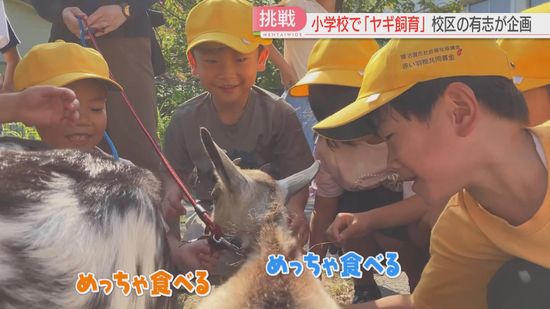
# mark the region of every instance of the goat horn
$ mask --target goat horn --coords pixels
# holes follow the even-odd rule
[[[285,196],[285,201],[288,201],[294,194],[307,185],[308,185],[318,172],[320,164],[319,161],[315,161],[310,167],[304,170],[294,174],[284,179],[277,181],[278,185],[282,188]]]

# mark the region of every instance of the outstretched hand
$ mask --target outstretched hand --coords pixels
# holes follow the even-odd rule
[[[368,233],[367,230],[366,224],[361,223],[358,219],[358,214],[350,213],[339,213],[331,224],[328,228],[326,232],[329,240],[334,242],[339,245],[341,245],[350,239],[362,236]]]
[[[187,243],[181,243],[172,236],[168,236],[173,261],[179,266],[188,269],[196,270],[197,269],[212,271],[216,265],[222,252],[211,247],[207,239],[202,239]]]
[[[20,121],[28,125],[55,125],[70,122],[76,122],[79,118],[79,103],[74,92],[70,89],[66,88],[49,86],[33,86],[21,92],[6,94],[6,96],[14,96],[15,115],[11,121]]]

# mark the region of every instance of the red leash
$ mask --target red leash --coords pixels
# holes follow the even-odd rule
[[[130,110],[134,118],[137,122],[151,144],[164,165],[168,170],[172,178],[177,184],[179,188],[183,191],[186,198],[192,205],[200,219],[204,222],[210,232],[210,239],[216,244],[236,251],[240,251],[240,248],[225,238],[219,225],[214,223],[206,209],[195,201],[185,186],[161,151],[158,145],[146,129],[129,100],[123,88],[121,92],[123,100]],[[87,20],[83,18],[82,19],[94,47],[97,51],[101,53],[94,34],[90,30]],[[115,77],[109,69],[109,74],[111,79],[116,81]]]

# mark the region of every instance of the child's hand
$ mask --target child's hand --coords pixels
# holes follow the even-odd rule
[[[365,231],[365,227],[363,222],[359,221],[357,214],[349,213],[339,213],[335,219],[332,223],[328,228],[326,233],[329,240],[334,241],[341,245],[348,240],[362,235]]]
[[[303,210],[293,210],[289,207],[289,226],[292,231],[292,233],[297,239],[299,245],[302,246],[306,243],[309,237],[309,224]]]
[[[67,88],[48,86],[35,86],[26,89],[19,93],[7,94],[16,96],[16,106],[17,114],[16,118],[27,125],[51,125],[77,121],[79,118],[79,103],[74,92]]]
[[[184,207],[181,202],[184,198],[184,194],[178,186],[171,178],[166,181],[166,187],[164,197],[162,203],[162,210],[164,218],[178,217],[187,213]]]
[[[90,15],[87,21],[90,28],[97,30],[95,34],[98,38],[99,37],[109,33],[119,28],[126,20],[126,18],[123,13],[120,5],[105,5],[98,8],[94,13]]]
[[[85,18],[87,17],[85,13],[80,10],[80,8],[76,7],[66,7],[62,12],[62,17],[65,24],[71,33],[73,33],[76,37],[80,37],[80,28],[78,20],[78,17],[82,17]]]
[[[212,271],[217,263],[222,251],[216,250],[209,245],[208,240],[204,239],[198,240],[188,243],[181,244],[177,239],[169,236],[169,241],[172,258],[175,264],[183,268],[194,270],[201,269]]]

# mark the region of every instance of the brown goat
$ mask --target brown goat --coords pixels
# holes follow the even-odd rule
[[[214,219],[231,238],[240,240],[243,251],[247,256],[243,265],[226,283],[214,289],[211,295],[200,303],[199,308],[340,308],[323,288],[321,283],[306,269],[300,278],[292,274],[286,275],[270,276],[265,272],[269,254],[280,254],[285,256],[287,261],[302,259],[301,249],[287,227],[287,211],[284,205],[288,198],[308,184],[318,171],[319,163],[315,162],[311,167],[278,182],[264,172],[257,170],[240,170],[214,142],[206,129],[201,129],[201,137],[206,150],[213,164],[218,181],[212,193],[215,205]]]

